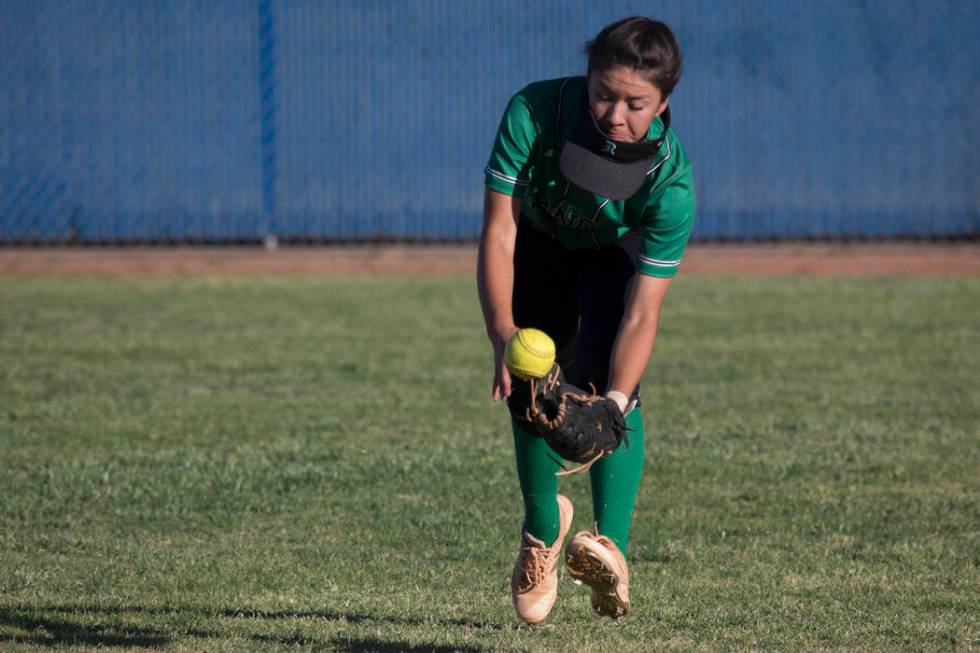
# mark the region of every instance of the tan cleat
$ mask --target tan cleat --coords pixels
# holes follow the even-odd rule
[[[564,540],[570,528],[573,514],[572,504],[565,496],[557,495],[559,510],[559,533],[554,543],[549,547],[526,531],[523,531],[520,552],[512,574],[512,596],[515,609],[520,618],[530,624],[535,624],[546,618],[553,606],[557,595],[558,575],[557,565]]]
[[[597,614],[618,619],[626,614],[630,609],[628,569],[625,558],[613,541],[605,536],[583,531],[573,537],[566,550],[566,565],[572,578],[578,583],[584,583],[592,589],[592,607]]]

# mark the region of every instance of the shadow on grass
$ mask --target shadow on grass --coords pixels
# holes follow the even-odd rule
[[[162,647],[170,642],[170,637],[162,631],[130,625],[81,624],[61,618],[55,618],[44,614],[46,609],[25,608],[0,608],[0,625],[11,626],[29,633],[23,636],[15,636],[0,634],[0,642],[12,642],[27,643],[43,646],[61,646],[65,644],[73,644],[114,647]]]
[[[234,618],[275,620],[290,619],[318,618],[328,620],[338,620],[343,619],[351,623],[376,622],[415,626],[430,624],[436,624],[446,627],[466,627],[487,630],[503,630],[509,627],[501,624],[467,619],[429,619],[398,617],[387,615],[375,615],[351,612],[339,612],[327,610],[317,611],[275,611],[222,609],[217,611],[197,610],[201,614],[213,614]]]
[[[210,610],[197,608],[123,606],[67,605],[33,606],[22,605],[14,607],[0,608],[0,626],[10,626],[23,631],[25,635],[0,634],[0,643],[24,643],[42,646],[61,646],[75,644],[109,647],[161,648],[176,638],[221,639],[228,636],[221,631],[177,628],[177,633],[170,634],[158,629],[128,624],[90,624],[71,621],[63,615],[185,615],[189,614],[230,618],[262,620],[306,619],[345,620],[351,623],[374,622],[418,626],[430,623],[446,626],[481,628],[497,630],[504,629],[502,625],[461,619],[426,620],[377,615],[328,611],[275,611],[224,609]],[[458,646],[420,645],[398,640],[388,641],[376,638],[340,637],[321,639],[296,634],[288,636],[251,634],[246,636],[254,641],[297,646],[326,646],[333,650],[367,653],[421,652],[446,653],[453,651],[477,653],[488,649],[471,645]]]
[[[412,626],[431,624],[447,627],[464,627],[496,631],[510,629],[510,625],[460,618],[445,618],[425,619],[328,610],[306,611],[285,610],[275,611],[250,609],[220,608],[212,609],[192,607],[128,606],[67,605],[54,605],[35,608],[24,606],[24,608],[57,613],[148,614],[163,614],[174,615],[191,614],[232,618],[263,620],[320,619],[332,621],[344,620],[350,623],[370,622]]]

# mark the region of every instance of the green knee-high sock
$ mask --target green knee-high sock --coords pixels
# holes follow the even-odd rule
[[[525,508],[524,528],[532,535],[544,542],[547,547],[553,544],[559,534],[559,513],[557,501],[558,479],[554,474],[561,469],[554,458],[557,458],[543,438],[532,436],[515,423],[512,423],[519,480]]]
[[[599,533],[611,538],[623,554],[627,554],[628,540],[634,506],[643,469],[645,441],[642,417],[638,406],[625,417],[628,428],[629,447],[624,441],[614,453],[601,459],[590,470],[594,517],[598,525]]]

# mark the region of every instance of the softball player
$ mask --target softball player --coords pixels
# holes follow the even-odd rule
[[[581,531],[570,540],[564,560],[570,574],[592,588],[592,606],[598,614],[617,618],[629,611],[628,572],[625,558],[634,505],[643,468],[644,434],[639,404],[639,382],[652,352],[661,306],[690,236],[694,213],[694,191],[690,165],[670,125],[668,98],[680,76],[681,54],[673,34],[664,23],[634,16],[607,26],[587,45],[588,75],[532,83],[513,96],[504,112],[485,174],[485,205],[477,277],[487,331],[494,350],[493,400],[508,399],[515,384],[503,362],[504,345],[519,327],[537,327],[552,336],[558,349],[558,360],[570,382],[587,389],[590,382],[624,412],[631,440],[589,469],[596,532]],[[558,493],[557,464],[546,443],[512,420],[518,474],[525,510],[519,557],[512,576],[513,603],[519,616],[528,623],[537,623],[548,615],[556,599],[558,558],[572,520],[572,503]]]

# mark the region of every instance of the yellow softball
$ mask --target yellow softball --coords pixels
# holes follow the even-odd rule
[[[554,363],[556,352],[554,341],[544,332],[533,328],[521,329],[510,338],[506,345],[504,356],[505,363],[510,372],[521,379],[526,380],[541,378],[548,373]]]

